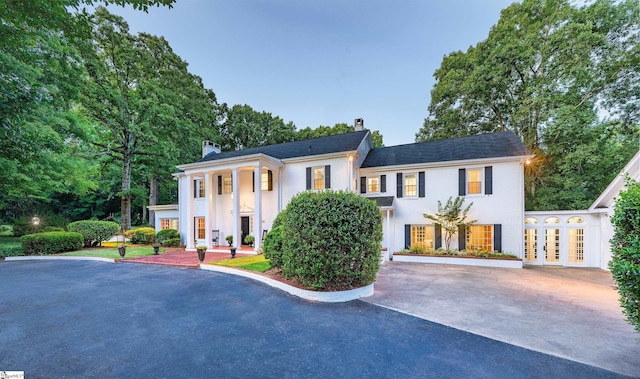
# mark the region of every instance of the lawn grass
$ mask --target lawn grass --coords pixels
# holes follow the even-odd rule
[[[241,268],[252,271],[259,272],[264,272],[270,269],[271,267],[269,260],[265,259],[264,255],[256,255],[254,256],[249,256],[217,261],[210,263],[213,265],[217,265],[229,267],[236,267]]]
[[[59,254],[62,256],[79,256],[98,257],[116,259],[121,258],[116,247],[112,248],[106,247],[108,248],[91,248]],[[131,258],[152,255],[154,254],[153,247],[145,245],[129,245],[126,249],[126,253],[125,258]],[[159,251],[162,252],[162,247]]]

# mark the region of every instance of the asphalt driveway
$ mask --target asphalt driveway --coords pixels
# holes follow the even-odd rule
[[[391,262],[382,266],[377,277],[374,295],[364,301],[402,311],[435,322],[527,348],[640,378],[640,334],[634,332],[633,327],[625,322],[611,275],[608,271],[597,269],[546,267],[507,269]]]
[[[51,377],[195,377],[360,378],[471,377],[532,378],[549,377],[578,378],[618,377],[615,373],[503,343],[360,301],[338,304],[325,304],[308,302],[248,279],[199,270],[159,266],[75,261],[22,261],[0,263],[0,370],[22,370],[28,378]]]

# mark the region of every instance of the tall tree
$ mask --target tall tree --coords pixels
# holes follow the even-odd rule
[[[300,140],[322,137],[354,132],[354,126],[346,123],[336,123],[333,127],[321,125],[318,127],[313,129],[309,127],[304,128],[297,131],[295,139]],[[382,133],[376,130],[371,132],[373,145],[375,147],[384,147]]]
[[[110,14],[105,8],[98,8],[95,13],[95,22],[92,34],[92,44],[82,45],[82,52],[89,79],[84,91],[83,104],[97,124],[98,139],[94,144],[100,148],[103,154],[119,164],[121,169],[121,184],[120,189],[122,226],[128,230],[131,226],[131,207],[132,195],[139,189],[132,185],[132,174],[136,160],[144,156],[150,157],[147,162],[157,162],[160,167],[170,154],[177,150],[177,144],[186,141],[191,141],[200,134],[199,129],[210,128],[215,129],[215,97],[212,92],[204,89],[200,79],[188,72],[186,63],[172,51],[165,39],[142,33],[136,36],[129,34],[127,23],[120,17]],[[189,108],[196,103],[201,107]]]
[[[592,137],[597,134],[597,145],[606,145],[613,157],[629,158],[629,146],[636,137],[638,119],[637,98],[640,91],[640,75],[638,61],[638,47],[640,43],[640,8],[638,0],[600,0],[579,8],[573,6],[566,0],[525,0],[505,8],[497,24],[491,28],[488,38],[464,52],[454,52],[444,57],[441,67],[435,72],[436,83],[431,92],[429,114],[415,139],[421,141],[505,130],[513,130],[537,158],[527,170],[527,208],[554,209],[588,205],[603,188],[616,170],[606,172],[619,163],[610,161],[603,165],[592,159],[583,159],[581,170],[568,170],[571,160],[594,152]],[[596,185],[587,185],[593,173],[607,173]],[[557,186],[565,180],[574,182],[568,195]],[[615,124],[615,120],[623,120],[623,127],[602,127],[602,123]],[[574,199],[569,205],[563,197]],[[570,173],[571,178],[561,177]]]
[[[221,136],[221,146],[223,150],[237,150],[292,141],[294,140],[296,126],[291,122],[286,123],[279,117],[265,111],[261,112],[256,111],[248,105],[235,105],[229,110],[225,103],[224,108],[224,120],[222,123],[220,132]]]

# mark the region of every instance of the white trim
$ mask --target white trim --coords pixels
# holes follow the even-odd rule
[[[200,264],[200,269],[234,275],[249,278],[266,284],[272,287],[277,288],[295,296],[312,301],[335,303],[333,302],[345,302],[364,297],[372,296],[374,292],[374,283],[367,286],[345,291],[323,292],[306,290],[291,286],[285,283],[272,279],[268,277],[243,270],[208,264]]]
[[[429,168],[450,167],[464,167],[478,165],[487,165],[508,162],[517,161],[521,162],[522,160],[534,157],[534,155],[528,155],[524,156],[511,156],[507,157],[485,158],[451,161],[444,161],[421,163],[398,165],[381,166],[360,168],[361,172],[361,176],[366,176],[367,171],[372,173],[379,172],[403,171],[410,170],[408,171],[416,170],[418,171]]]
[[[178,210],[179,205],[177,204],[168,204],[166,205],[151,205],[147,206],[147,209],[154,211],[161,211]]]
[[[253,154],[237,157],[233,157],[216,160],[177,165],[178,170],[183,170],[185,174],[190,174],[194,172],[197,172],[203,169],[212,169],[217,166],[228,166],[224,168],[226,169],[241,168],[242,167],[255,165],[255,161],[265,160],[265,167],[270,167],[269,162],[277,167],[283,167],[283,161],[262,153]],[[253,165],[248,165],[246,164],[253,161]]]
[[[604,206],[603,201],[609,197],[612,199],[623,189],[625,176],[630,173],[634,167],[640,165],[640,151],[635,154],[627,164],[620,172],[610,183],[597,199],[594,201],[588,209],[590,211],[594,211],[600,206]],[[636,167],[636,172],[638,171],[638,167]]]
[[[433,257],[429,256],[413,255],[398,255],[393,255],[393,260],[397,262],[427,263],[434,264],[445,264],[470,266],[487,267],[510,268],[515,268],[520,269],[524,266],[522,260],[508,260],[498,259],[476,258]]]
[[[286,158],[281,160],[282,163],[288,163],[311,162],[320,160],[324,160],[336,158],[347,158],[348,160],[349,155],[353,156],[355,160],[358,156],[358,150],[352,150],[350,151],[346,151],[334,153],[321,154],[315,155],[309,155],[300,157]]]

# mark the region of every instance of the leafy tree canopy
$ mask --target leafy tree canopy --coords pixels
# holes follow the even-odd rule
[[[292,141],[294,140],[296,126],[291,122],[285,123],[281,118],[264,111],[260,112],[256,111],[248,105],[235,105],[229,109],[225,103],[221,112],[224,118],[220,130],[221,149],[226,150],[237,150]]]
[[[314,129],[307,127],[297,131],[295,139],[298,140],[330,136],[340,134],[349,133],[354,131],[354,126],[346,123],[336,123],[333,127],[321,125]],[[383,147],[383,135],[377,130],[372,132],[372,141],[374,147]]]
[[[588,206],[634,152],[638,129],[640,82],[640,6],[638,0],[613,1],[601,0],[582,7],[576,7],[566,0],[525,0],[505,8],[497,24],[491,28],[488,38],[464,52],[458,51],[445,56],[440,67],[435,72],[436,83],[432,90],[428,116],[416,136],[416,142],[505,130],[513,130],[536,157],[527,169],[527,209],[563,209]]]

